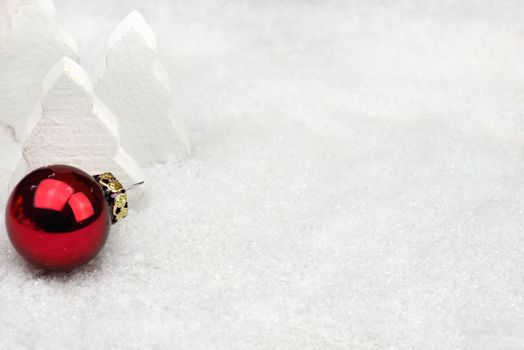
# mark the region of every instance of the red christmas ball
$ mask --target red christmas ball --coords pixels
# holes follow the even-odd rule
[[[108,203],[103,189],[94,177],[77,168],[64,165],[55,165],[34,170],[23,178],[17,185],[10,196],[6,209],[6,226],[8,235],[13,245],[21,256],[34,265],[51,270],[69,270],[87,262],[97,255],[104,245],[108,236],[112,220],[111,209]]]

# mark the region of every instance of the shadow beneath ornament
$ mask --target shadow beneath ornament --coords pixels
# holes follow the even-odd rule
[[[32,275],[33,278],[66,283],[86,278],[92,278],[103,272],[103,262],[101,257],[96,257],[88,263],[86,264],[68,271],[59,271],[47,270],[43,268],[37,267],[26,261],[18,255],[17,257],[19,266],[23,265],[25,273]]]

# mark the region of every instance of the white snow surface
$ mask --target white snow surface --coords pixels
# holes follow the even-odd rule
[[[0,231],[0,349],[524,349],[524,1],[467,0],[252,1],[149,1],[55,0],[61,25],[78,41],[81,65],[92,73],[103,56],[106,38],[124,16],[138,8],[157,34],[159,54],[172,79],[177,116],[185,119],[194,155],[185,162],[159,164],[146,170],[147,194],[141,202],[132,204],[131,216],[114,227],[103,252],[88,265],[70,274],[50,274],[27,265],[11,247],[2,224]],[[17,163],[18,147],[7,129],[0,129],[0,210],[4,210],[8,180]]]

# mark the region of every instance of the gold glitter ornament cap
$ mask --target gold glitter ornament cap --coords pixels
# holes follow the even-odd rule
[[[112,215],[112,222],[113,224],[119,221],[128,215],[128,203],[126,190],[119,181],[115,178],[113,174],[109,172],[105,172],[105,173],[94,175],[94,179],[98,182],[104,192],[106,199],[111,211]]]

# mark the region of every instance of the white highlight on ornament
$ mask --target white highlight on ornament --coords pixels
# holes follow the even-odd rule
[[[0,46],[0,75],[1,79],[0,90],[0,123],[10,126],[14,129],[17,140],[21,140],[21,131],[26,128],[26,120],[32,109],[41,96],[41,88],[42,80],[48,71],[59,58],[65,55],[76,58],[77,54],[76,43],[66,35],[57,24],[54,5],[51,0],[16,0],[7,2],[5,9],[8,23],[8,32]]]
[[[187,156],[189,152],[189,144],[186,138],[182,122],[174,118],[173,107],[169,78],[157,56],[156,41],[155,35],[139,12],[133,11],[118,25],[109,38],[107,51],[104,63],[95,86],[95,93],[107,106],[116,117],[121,127],[121,146],[142,166],[147,166],[153,163],[181,159]]]
[[[58,61],[44,79],[43,96],[30,118],[28,122],[28,135],[23,146],[23,156],[30,170],[46,165],[55,164],[66,164],[75,166],[91,174],[95,174],[110,171],[125,185],[135,183],[144,179],[141,171],[138,166],[119,144],[118,126],[114,117],[93,93],[92,84],[90,78],[84,70],[70,58],[64,57]]]

